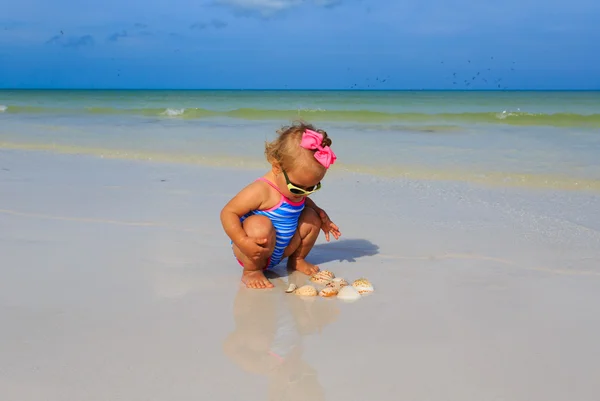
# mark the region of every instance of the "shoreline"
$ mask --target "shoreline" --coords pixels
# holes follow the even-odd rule
[[[506,171],[469,171],[464,168],[451,170],[447,169],[428,169],[418,166],[373,166],[338,163],[329,175],[348,174],[356,174],[367,177],[377,177],[381,179],[405,179],[418,181],[447,182],[462,182],[478,186],[493,188],[519,188],[533,190],[565,190],[577,192],[584,192],[593,194],[600,193],[600,179],[595,179],[556,174],[523,173]],[[238,156],[211,156],[196,154],[159,153],[132,149],[98,148],[71,145],[4,142],[0,141],[0,151],[35,152],[44,152],[50,154],[75,155],[93,157],[104,159],[129,160],[150,163],[164,163],[176,165],[194,165],[200,167],[207,167],[240,170],[253,170],[268,169],[267,161],[259,161],[255,158],[242,158]]]

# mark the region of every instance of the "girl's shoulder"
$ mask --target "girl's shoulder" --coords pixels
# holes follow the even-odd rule
[[[254,189],[262,201],[260,206],[257,210],[267,210],[272,208],[276,205],[280,203],[283,196],[275,186],[274,184],[264,177],[260,177],[262,178],[257,179],[250,184]]]
[[[238,192],[230,202],[234,205],[236,205],[236,209],[242,214],[244,214],[248,211],[257,210],[267,210],[272,208],[278,204],[281,200],[283,195],[278,192],[268,181],[266,182],[260,178],[251,182]]]

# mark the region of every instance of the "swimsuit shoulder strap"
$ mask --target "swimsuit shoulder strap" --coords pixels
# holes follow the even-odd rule
[[[284,200],[288,203],[294,206],[298,206],[304,204],[305,200],[304,198],[299,202],[294,202],[291,200],[281,192],[279,188],[272,182],[263,177],[259,177],[256,181],[263,181],[265,182],[275,189],[281,195],[283,200]]]
[[[261,181],[265,182],[275,189],[278,192],[283,196],[284,196],[283,194],[277,186],[269,180],[263,177],[261,177],[256,180],[257,181]]]

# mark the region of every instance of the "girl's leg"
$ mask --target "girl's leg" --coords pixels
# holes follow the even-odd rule
[[[268,265],[268,258],[255,262],[242,253],[240,249],[233,243],[233,252],[243,266],[242,281],[248,288],[270,288],[274,285],[264,276],[263,269]],[[264,246],[270,249],[269,256],[273,252],[276,241],[276,233],[271,221],[268,217],[260,215],[253,215],[244,220],[243,227],[248,236],[254,238],[267,238],[267,244]]]
[[[288,257],[287,267],[291,270],[297,270],[307,275],[311,276],[320,270],[318,267],[306,261],[305,258],[313,247],[319,234],[322,222],[316,211],[307,207],[303,211],[299,219],[299,223],[296,235],[284,253],[284,257]]]

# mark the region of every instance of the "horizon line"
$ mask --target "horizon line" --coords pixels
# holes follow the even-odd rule
[[[235,91],[239,92],[248,91],[298,92],[599,92],[600,88],[594,89],[495,89],[375,89],[341,88],[337,89],[315,88],[306,89],[284,88],[255,88],[251,89],[239,88],[215,88],[211,89],[207,88],[133,88],[70,88],[66,87],[48,88],[41,87],[39,88],[22,88],[0,87],[0,91],[65,91],[69,90],[74,91],[208,91]]]

